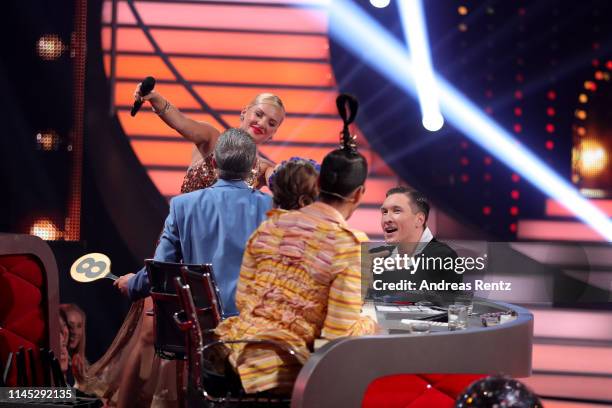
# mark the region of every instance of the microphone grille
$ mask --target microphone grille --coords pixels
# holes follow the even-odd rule
[[[141,94],[145,95],[152,91],[155,85],[155,80],[156,79],[151,76],[147,76],[142,82],[141,88]]]

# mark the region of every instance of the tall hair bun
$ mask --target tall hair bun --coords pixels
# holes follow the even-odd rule
[[[334,171],[331,171],[326,174],[326,180],[330,185],[334,185],[338,179],[338,173]]]
[[[343,128],[340,139],[340,148],[345,151],[352,152],[357,152],[356,136],[350,134],[349,125],[354,122],[359,106],[357,99],[353,95],[343,93],[337,97],[336,102],[339,114],[343,121]]]

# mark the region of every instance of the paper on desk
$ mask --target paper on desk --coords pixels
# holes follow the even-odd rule
[[[376,310],[383,312],[405,312],[419,314],[440,314],[440,310],[433,309],[429,307],[425,306],[418,306],[414,305],[404,306],[387,306],[377,305]]]
[[[396,306],[387,306],[377,305],[376,308],[376,310],[383,312],[396,312],[400,311],[400,308]]]
[[[447,327],[449,323],[440,322],[436,322],[420,320],[412,319],[402,319],[401,322],[403,324],[409,325],[413,323],[428,323],[433,327]]]

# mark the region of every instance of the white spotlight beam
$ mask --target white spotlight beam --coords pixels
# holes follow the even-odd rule
[[[404,28],[405,37],[409,46],[410,54],[413,65],[413,74],[415,78],[416,89],[422,116],[422,122],[424,127],[430,131],[436,131],[442,128],[444,121],[438,100],[438,89],[431,62],[429,42],[427,33],[426,22],[421,0],[399,0],[398,3],[402,24]]]
[[[370,4],[375,7],[378,8],[384,8],[386,7],[390,4],[390,0],[370,0]]]
[[[494,121],[480,110],[474,104],[440,76],[435,75],[438,86],[441,108],[446,117],[457,129],[487,150],[546,194],[564,206],[608,241],[612,242],[612,223],[607,216],[578,193],[575,188],[557,174]],[[334,23],[330,27],[330,35],[347,49],[363,59],[366,63],[410,94],[416,96],[414,67],[405,47],[362,10],[349,1],[343,0],[333,0],[329,6],[330,13],[335,14]]]

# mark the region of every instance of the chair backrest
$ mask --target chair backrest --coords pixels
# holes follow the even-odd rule
[[[6,386],[25,386],[26,384],[18,382],[18,374],[23,381],[23,373],[18,373],[17,353],[21,346],[24,350],[32,349],[34,358],[29,354],[29,363],[22,367],[27,377],[27,383],[31,386],[43,386],[45,372],[41,365],[38,350],[41,348],[53,350],[56,355],[60,354],[59,305],[59,286],[56,260],[51,249],[47,243],[36,236],[0,233],[0,365],[3,370],[0,374],[0,382],[4,382]],[[6,364],[9,356],[12,356],[10,365]]]
[[[165,293],[176,294],[176,292],[173,281],[174,277],[180,276],[180,268],[185,265],[180,263],[163,262],[152,259],[145,259],[145,265],[152,291],[159,293]]]
[[[212,330],[216,327],[221,320],[221,307],[217,287],[214,280],[211,264],[203,264],[199,265],[162,262],[148,259],[145,263],[151,286],[151,296],[153,300],[155,313],[154,322],[155,339],[154,344],[156,352],[162,357],[168,359],[184,359],[187,351],[184,334],[178,328],[174,320],[174,314],[184,309],[181,305],[174,282],[175,278],[180,277],[189,285],[202,331],[207,341],[211,335]]]
[[[213,272],[212,265],[208,264],[202,265],[184,265],[181,269],[181,274],[184,283],[189,286],[198,315],[199,324],[205,335],[207,331],[214,329],[220,322],[223,318],[222,313],[223,308],[221,302],[218,288],[215,281]]]
[[[188,395],[194,394],[194,390],[198,389],[202,382],[201,377],[202,353],[204,345],[204,339],[200,325],[196,306],[195,306],[190,285],[183,283],[179,277],[175,277],[174,282],[181,306],[182,310],[175,315],[175,323],[185,334],[187,349],[188,373]]]
[[[180,271],[183,264],[171,263],[157,261],[150,259],[146,259],[145,264],[151,286],[150,294],[152,298],[154,306],[154,346],[157,354],[166,359],[184,359],[186,350],[184,337],[183,333],[179,330],[174,322],[174,314],[182,309],[173,282],[173,278],[181,276]]]
[[[235,377],[233,381],[221,374],[213,374],[210,367],[212,363],[209,359],[211,351],[205,351],[211,346],[217,346],[221,343],[212,336],[206,334],[206,330],[200,325],[201,317],[200,311],[194,302],[194,289],[177,277],[174,281],[177,293],[183,310],[175,315],[175,322],[180,329],[185,332],[187,347],[187,359],[188,373],[186,401],[188,407],[209,406],[204,395],[208,395],[207,388],[216,386],[226,388],[228,381],[234,386],[228,388],[228,392],[232,390],[237,393],[241,390],[239,378]],[[203,279],[194,282],[198,285],[202,285],[202,281],[211,281],[205,274]],[[215,303],[214,291],[209,291],[212,295],[208,298],[213,306]],[[212,354],[216,356],[215,361],[222,357],[213,351]],[[214,398],[209,401],[223,402],[224,398],[218,401]],[[210,290],[205,285],[205,292]]]

